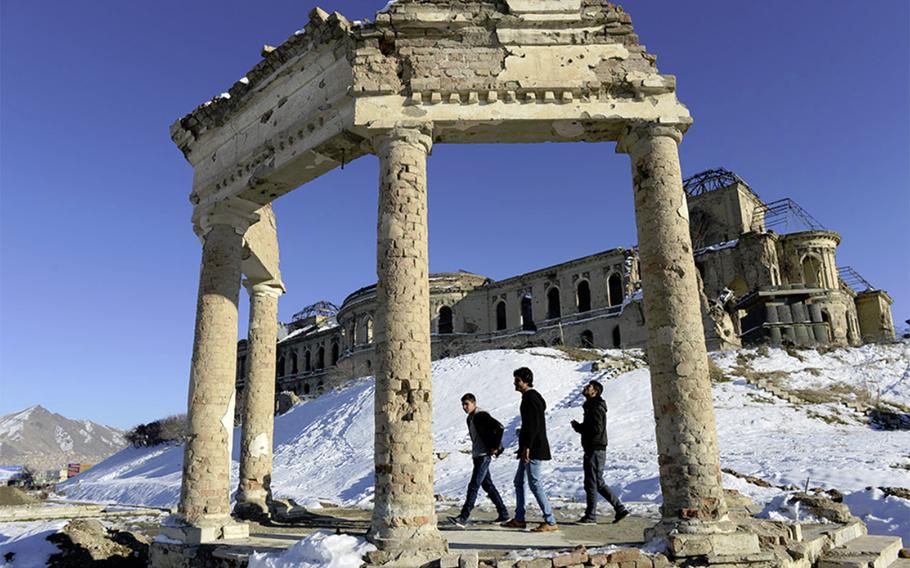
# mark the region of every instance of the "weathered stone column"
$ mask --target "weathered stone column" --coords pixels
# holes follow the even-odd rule
[[[376,385],[375,398],[375,494],[372,521],[369,537],[381,551],[380,562],[392,562],[436,557],[447,551],[447,544],[437,529],[433,487],[433,460],[428,252],[426,158],[431,149],[432,139],[427,133],[415,128],[397,128],[374,142],[380,161],[377,268],[378,281],[375,338]]]
[[[682,133],[674,126],[642,124],[631,127],[620,140],[616,150],[631,156],[645,317],[648,334],[648,350],[662,496],[662,521],[649,535],[666,538],[672,554],[676,556],[757,552],[757,538],[747,533],[741,539],[727,519],[727,510],[723,493],[716,428],[703,326],[699,306],[699,294],[689,228],[687,200],[683,188],[677,147]]]
[[[243,393],[244,400],[240,452],[239,485],[235,500],[234,512],[239,517],[249,519],[259,519],[268,517],[271,494],[273,435],[274,426],[277,324],[278,297],[284,292],[282,284],[272,281],[253,283],[246,281],[246,285],[250,298],[250,306],[247,357],[248,372]]]
[[[234,523],[230,516],[230,483],[231,451],[234,417],[237,330],[243,235],[256,217],[254,213],[225,204],[221,204],[200,218],[198,228],[203,244],[203,249],[188,400],[189,437],[185,445],[180,502],[178,516],[162,528],[167,536],[194,543],[246,536],[248,532],[246,525]]]

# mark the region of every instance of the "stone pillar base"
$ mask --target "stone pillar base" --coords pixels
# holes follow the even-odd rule
[[[737,525],[729,521],[722,521],[707,523],[688,523],[664,521],[645,531],[645,540],[662,539],[667,543],[667,553],[672,558],[684,558],[696,556],[719,557],[746,557],[759,554],[759,540],[756,534],[738,529]]]
[[[181,519],[173,517],[161,527],[160,534],[170,539],[189,545],[211,543],[219,541],[245,538],[249,536],[249,526],[245,523],[240,523],[228,516],[205,518],[196,524],[187,524]]]
[[[268,505],[263,501],[246,501],[248,502],[236,503],[232,512],[238,519],[252,521],[262,521],[270,518],[270,511]]]
[[[235,497],[236,501],[233,509],[233,513],[237,518],[245,520],[261,520],[268,519],[270,515],[269,494],[264,489],[256,490],[246,490],[240,489]]]

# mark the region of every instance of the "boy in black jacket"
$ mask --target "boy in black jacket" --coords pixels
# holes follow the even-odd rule
[[[612,505],[615,511],[614,523],[618,522],[630,514],[618,498],[604,481],[602,475],[607,445],[607,427],[606,423],[607,409],[606,403],[601,396],[604,388],[600,382],[591,380],[582,391],[586,399],[583,405],[584,417],[581,423],[574,420],[571,423],[573,429],[581,434],[581,440],[584,453],[583,463],[584,479],[584,487],[586,495],[586,510],[584,516],[577,523],[582,524],[596,524],[597,495],[601,495]]]
[[[529,368],[523,367],[513,371],[513,383],[516,391],[522,393],[522,401],[520,406],[521,426],[519,437],[518,467],[514,481],[516,493],[516,504],[515,517],[500,526],[508,528],[526,528],[524,483],[526,478],[529,489],[536,499],[545,520],[531,531],[535,532],[549,532],[559,530],[552,510],[543,487],[541,476],[541,462],[552,459],[546,431],[546,421],[545,417],[546,403],[540,394],[533,387],[533,373]]]
[[[502,522],[509,519],[508,511],[489,473],[491,457],[499,455],[502,451],[501,443],[503,432],[503,426],[488,413],[477,409],[476,398],[472,393],[467,393],[461,397],[462,408],[468,416],[466,420],[472,443],[473,471],[467,490],[465,502],[460,513],[457,517],[449,517],[450,521],[460,527],[466,527],[468,519],[475,505],[477,495],[480,488],[484,490],[497,509],[498,517],[494,522]]]

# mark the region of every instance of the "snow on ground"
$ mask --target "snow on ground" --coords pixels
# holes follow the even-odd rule
[[[0,567],[31,568],[45,568],[48,557],[52,554],[58,552],[57,546],[47,541],[47,537],[59,531],[67,524],[68,520],[57,520],[53,521],[43,521],[4,523],[0,523]],[[11,555],[10,560],[6,560],[7,555]]]
[[[729,369],[734,366],[736,356],[742,354],[753,357],[748,363],[751,369],[759,372],[780,371],[788,372],[783,383],[791,390],[830,387],[836,385],[845,385],[866,391],[873,398],[906,406],[910,404],[910,341],[905,340],[894,344],[870,344],[855,348],[839,348],[824,354],[809,349],[796,351],[797,357],[790,356],[784,349],[769,349],[766,356],[754,349],[747,349],[721,354],[715,359],[722,368]]]
[[[910,406],[910,342],[837,350],[823,356],[813,351],[800,351],[801,360],[771,349],[765,357],[752,349],[712,356],[734,381],[714,385],[714,398],[723,467],[780,485],[834,488],[846,493],[846,502],[877,531],[899,535],[910,543],[910,503],[866,487],[910,487],[910,431],[875,431],[840,404],[792,405],[735,377],[734,369],[745,360],[750,368],[763,371],[784,370],[791,389],[820,388],[839,382],[867,387],[886,400]],[[513,475],[520,396],[512,387],[512,370],[525,365],[535,372],[535,386],[547,402],[548,433],[554,457],[544,468],[544,486],[560,507],[581,507],[583,497],[580,443],[569,421],[581,418],[582,386],[593,378],[600,378],[588,362],[575,362],[556,349],[539,349],[486,351],[437,361],[433,363],[434,435],[436,492],[448,506],[460,503],[471,471],[470,446],[459,397],[473,391],[481,408],[489,411],[506,426],[506,452],[492,464],[491,474],[507,503],[514,502]],[[300,405],[275,420],[274,493],[314,508],[325,502],[346,506],[370,507],[373,494],[373,378],[365,378]],[[653,416],[648,371],[641,369],[604,381],[609,411],[609,445],[606,478],[636,513],[655,515],[660,498]],[[175,507],[179,498],[181,446],[161,446],[154,448],[128,448],[68,482],[63,489],[70,499]],[[759,487],[727,474],[723,482],[765,505],[781,494],[781,489]],[[238,458],[239,432],[235,435],[234,460]],[[480,507],[490,506],[482,495]],[[839,421],[823,418],[843,415]],[[608,353],[621,358],[620,350]]]
[[[253,553],[249,562],[249,568],[357,568],[361,566],[363,554],[376,549],[374,545],[368,543],[363,539],[348,535],[335,534],[325,531],[318,531],[294,544],[282,553]]]

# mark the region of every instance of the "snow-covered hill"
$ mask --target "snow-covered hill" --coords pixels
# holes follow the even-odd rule
[[[0,463],[7,465],[27,465],[39,471],[64,468],[70,463],[96,463],[107,458],[126,445],[122,431],[86,420],[74,420],[49,411],[37,404],[24,410],[0,417]]]
[[[778,487],[760,487],[725,473],[725,485],[742,491],[763,504],[772,501],[788,485],[830,488],[841,490],[855,514],[863,516],[874,532],[898,534],[910,542],[910,501],[887,495],[879,487],[910,487],[910,431],[884,431],[871,428],[864,416],[839,402],[852,397],[874,403],[878,397],[895,407],[910,406],[910,341],[897,344],[838,350],[822,355],[814,351],[748,350],[712,355],[728,379],[715,384],[714,392],[723,468],[765,480]],[[434,424],[436,493],[453,505],[461,500],[471,469],[468,437],[459,399],[466,392],[474,392],[479,403],[507,426],[505,445],[514,447],[520,397],[512,387],[512,370],[525,365],[535,372],[535,386],[548,403],[548,431],[554,458],[544,469],[545,486],[560,506],[577,506],[583,499],[580,443],[569,422],[581,418],[582,386],[594,377],[604,381],[609,413],[608,480],[637,513],[655,514],[660,498],[648,369],[639,369],[610,379],[602,372],[592,372],[590,362],[574,360],[557,349],[487,351],[434,362]],[[310,506],[328,503],[368,507],[372,500],[373,378],[365,378],[299,406],[276,420],[273,487],[276,494]],[[148,449],[127,448],[64,486],[68,498],[174,507],[178,501],[182,446],[164,446]],[[492,465],[492,475],[508,504],[513,498],[514,452],[507,452]],[[764,377],[782,389],[805,397],[792,403],[748,383],[746,378]],[[604,352],[619,359],[630,355],[619,351]]]

